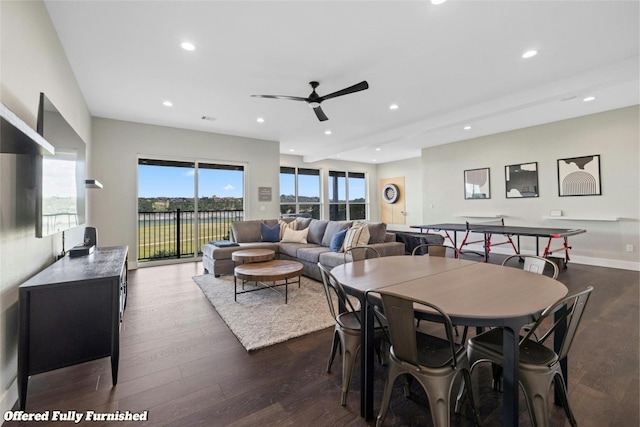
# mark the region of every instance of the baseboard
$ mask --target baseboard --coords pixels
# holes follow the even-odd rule
[[[8,411],[13,410],[14,406],[17,402],[18,398],[18,393],[17,382],[15,379],[10,385],[7,390],[3,390],[0,396],[0,414],[4,414]]]
[[[571,259],[569,265],[573,263],[578,264],[620,269],[634,271],[640,271],[640,262],[630,261],[624,261],[611,259],[588,257],[576,255],[571,255]],[[506,255],[512,255],[513,251],[506,248],[492,248],[491,253]],[[475,251],[482,253],[484,250],[482,245],[476,244],[474,245],[466,245],[465,250]],[[526,255],[535,255],[533,251],[522,250],[522,253]]]

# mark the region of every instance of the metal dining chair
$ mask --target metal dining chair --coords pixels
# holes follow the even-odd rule
[[[355,246],[348,249],[344,252],[343,259],[345,263],[350,262],[373,258],[378,258],[382,255],[374,248],[369,246]]]
[[[519,375],[521,387],[525,394],[528,410],[534,426],[549,427],[549,415],[548,411],[551,383],[555,383],[555,390],[559,396],[570,424],[575,427],[577,423],[569,404],[566,382],[562,373],[560,363],[568,354],[593,287],[590,286],[584,290],[566,297],[554,303],[544,310],[534,325],[520,341]],[[468,340],[467,352],[472,371],[480,362],[489,362],[501,366],[503,362],[503,328],[494,328]],[[566,331],[558,353],[544,345],[549,336],[553,334],[559,326],[566,324]],[[547,319],[561,309],[562,316],[549,327]],[[542,333],[540,340],[533,338],[535,332]]]
[[[360,310],[356,309],[344,290],[343,286],[327,268],[320,263],[318,263],[327,300],[331,314],[336,321],[331,351],[326,370],[329,374],[338,346],[340,346],[343,361],[341,406],[345,406],[347,395],[355,361],[361,346],[361,333],[362,323]],[[377,340],[385,338],[385,333],[378,322],[376,322],[374,336]]]
[[[451,395],[456,379],[461,376],[463,377],[462,385],[466,387],[468,397],[473,411],[475,424],[480,425],[479,413],[476,409],[470,380],[470,366],[464,346],[456,344],[451,319],[443,310],[428,302],[396,295],[379,288],[375,293],[379,295],[388,324],[389,334],[391,341],[388,374],[382,399],[381,407],[376,423],[377,427],[382,426],[389,408],[391,396],[395,381],[399,376],[409,375],[417,380],[426,392],[434,425],[438,427],[450,426],[450,409]],[[429,312],[431,317],[438,318],[437,323],[442,326],[446,339],[424,333],[416,328],[414,304]],[[407,382],[405,382],[405,396],[408,395]],[[461,392],[460,401],[464,397]]]
[[[546,274],[555,279],[557,279],[559,273],[559,269],[556,263],[553,262],[546,258],[532,255],[524,255],[516,254],[507,257],[502,263],[503,266],[514,266],[517,259],[518,263],[523,262],[523,270],[539,274],[544,274],[547,267],[550,269],[550,274]]]

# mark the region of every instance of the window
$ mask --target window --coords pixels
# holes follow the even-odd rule
[[[280,210],[281,214],[307,214],[316,219],[320,219],[320,171],[316,169],[312,169],[288,167],[280,167]]]
[[[212,240],[224,240],[228,238],[228,231],[231,221],[243,219],[244,166],[228,165],[189,161],[179,161],[148,159],[139,159],[138,174],[138,260],[143,261],[172,258],[197,257],[203,243]]]
[[[349,220],[366,219],[366,182],[364,173],[333,171],[329,171],[329,183],[328,187],[330,214],[330,220]]]

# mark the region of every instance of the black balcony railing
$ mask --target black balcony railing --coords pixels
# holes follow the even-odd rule
[[[193,211],[178,210],[169,212],[138,212],[138,261],[147,261],[165,259],[174,259],[184,257],[193,257],[196,252],[201,253],[201,247],[204,243],[214,240],[227,240],[232,221],[244,220],[244,211],[238,210],[201,211],[197,214]],[[198,231],[196,237],[196,222]]]

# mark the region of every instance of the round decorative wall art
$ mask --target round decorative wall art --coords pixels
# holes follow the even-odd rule
[[[382,197],[385,203],[392,204],[396,202],[398,200],[399,196],[399,191],[398,187],[394,184],[388,184],[383,187],[382,193]]]

